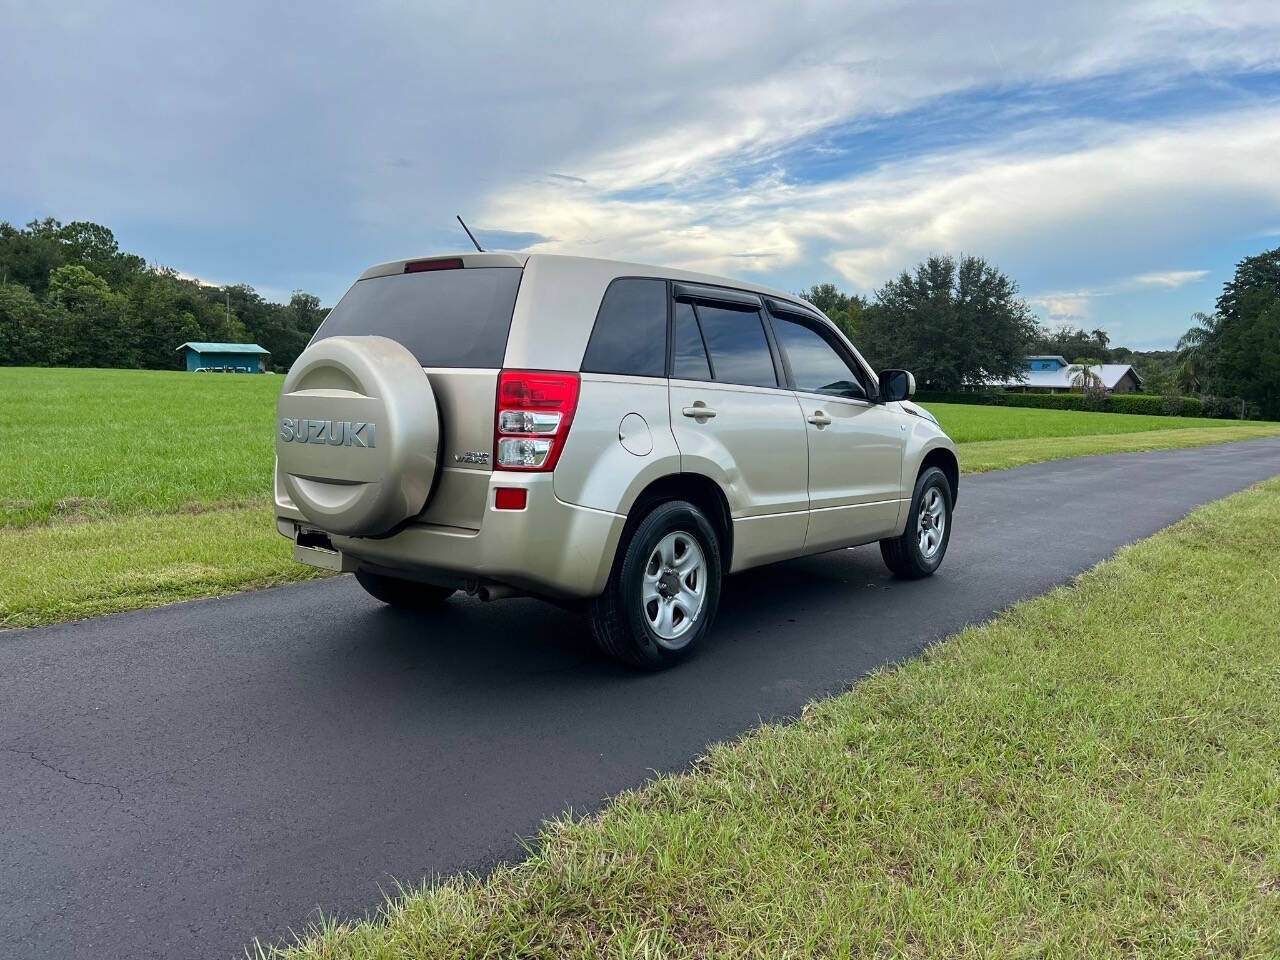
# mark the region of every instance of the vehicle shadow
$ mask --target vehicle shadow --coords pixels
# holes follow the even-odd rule
[[[815,616],[848,616],[849,593],[858,592],[873,606],[886,591],[916,586],[891,580],[874,545],[755,568],[726,578],[716,624],[697,652],[675,670],[653,675],[619,666],[596,652],[585,614],[532,599],[516,598],[485,603],[459,594],[437,609],[425,611],[394,610],[370,600],[356,615],[355,630],[330,633],[346,660],[403,677],[409,683],[436,681],[517,691],[533,680],[544,689],[550,677],[561,690],[610,678],[620,682],[661,683],[660,677],[689,672],[732,672],[732,660],[748,654],[757,664],[760,657],[790,658],[802,652]]]

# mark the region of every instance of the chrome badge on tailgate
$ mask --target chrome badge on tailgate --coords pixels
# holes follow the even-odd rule
[[[284,442],[314,443],[369,448],[375,447],[376,423],[364,422],[280,418],[279,437]]]

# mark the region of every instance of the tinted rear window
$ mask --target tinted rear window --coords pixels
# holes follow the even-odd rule
[[[371,278],[357,282],[328,316],[315,335],[317,340],[340,335],[379,335],[402,343],[424,367],[502,367],[516,296],[522,272],[518,267],[488,267],[430,271]]]
[[[665,374],[667,317],[667,289],[665,280],[638,278],[618,278],[610,284],[603,298],[581,368],[585,372],[661,377]]]
[[[702,332],[711,361],[713,378],[719,382],[763,386],[778,386],[771,353],[759,313],[728,309],[713,305],[699,303],[696,309]]]

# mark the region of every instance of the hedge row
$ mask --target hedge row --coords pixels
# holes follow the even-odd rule
[[[1099,396],[1076,393],[1015,393],[996,391],[951,392],[920,391],[913,398],[920,403],[954,403],[1118,413],[1194,417],[1205,416],[1205,410],[1201,400],[1191,397],[1132,394],[1116,394]]]

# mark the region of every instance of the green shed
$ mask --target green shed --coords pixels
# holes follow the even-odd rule
[[[269,351],[257,344],[205,342],[186,342],[176,349],[185,351],[186,370],[190,372],[217,372],[266,373]]]

